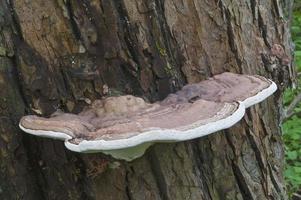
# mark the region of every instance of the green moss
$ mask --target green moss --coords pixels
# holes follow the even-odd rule
[[[166,49],[162,48],[160,44],[158,43],[160,42],[156,42],[156,47],[160,54],[160,55],[164,57],[167,56],[167,52]]]

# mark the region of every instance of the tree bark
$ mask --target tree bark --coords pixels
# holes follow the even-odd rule
[[[103,199],[107,200],[136,199],[180,199],[211,199],[215,200],[222,199],[286,199],[285,186],[283,178],[283,164],[284,156],[280,129],[282,106],[281,93],[286,86],[294,81],[294,73],[290,64],[291,46],[290,35],[280,1],[276,0],[259,1],[255,0],[217,0],[213,1],[197,0],[91,0],[73,1],[69,0],[30,1],[16,0],[0,0],[0,199]],[[160,100],[181,88],[184,84],[197,82],[224,71],[247,74],[259,74],[274,80],[278,85],[279,89],[275,95],[262,103],[248,109],[244,119],[232,128],[212,134],[206,137],[185,142],[166,144],[157,144],[151,147],[143,157],[131,162],[115,160],[102,154],[80,154],[66,150],[62,142],[39,138],[22,133],[17,126],[20,117],[27,114],[36,114],[47,116],[57,109],[77,113],[92,100],[106,96],[124,94],[130,94],[142,97],[151,102]],[[270,50],[277,44],[281,45],[285,53],[280,55]]]

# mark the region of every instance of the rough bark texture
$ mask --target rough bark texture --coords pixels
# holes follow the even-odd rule
[[[290,69],[290,36],[279,0],[239,0],[235,1],[225,0],[86,0],[79,1],[63,0],[37,1],[9,0],[0,0],[0,199],[107,199],[143,199],[147,200],[160,199],[215,199],[286,199],[282,174],[283,168],[283,150],[279,125],[281,121],[281,92],[293,79],[294,71]],[[46,116],[58,109],[77,113],[91,100],[105,96],[124,94],[131,94],[142,97],[151,102],[161,99],[180,88],[186,83],[197,82],[213,75],[225,71],[249,74],[258,74],[273,79],[280,88],[277,93],[266,101],[249,109],[243,120],[233,128],[196,140],[179,143],[155,145],[141,158],[129,163],[115,160],[101,154],[83,154],[73,153],[65,149],[62,142],[38,138],[24,134],[18,128],[17,124],[21,116],[30,113],[40,114]],[[286,53],[270,51],[278,43]]]

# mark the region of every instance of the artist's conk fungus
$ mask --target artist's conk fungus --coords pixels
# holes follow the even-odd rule
[[[260,102],[275,92],[277,88],[275,83],[261,76],[241,75],[230,73],[222,73],[199,83],[186,85],[179,91],[170,95],[162,101],[151,104],[146,102],[141,98],[128,95],[124,96],[112,97],[94,101],[89,107],[77,115],[68,113],[55,113],[49,118],[40,117],[32,115],[26,116],[22,118],[19,125],[22,130],[28,133],[39,136],[63,140],[65,141],[65,146],[70,150],[78,152],[103,152],[119,159],[132,160],[143,155],[146,149],[152,144],[156,142],[166,142],[183,141],[201,137],[220,130],[228,128],[236,123],[243,117],[246,108]]]

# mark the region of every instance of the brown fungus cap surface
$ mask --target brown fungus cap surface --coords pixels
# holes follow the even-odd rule
[[[242,75],[226,72],[215,76],[209,79],[195,84],[191,84],[184,86],[181,90],[174,94],[169,94],[171,95],[162,102],[166,102],[166,105],[174,101],[174,102],[189,101],[187,100],[198,98],[210,101],[223,102],[244,101],[251,97],[256,96],[260,92],[270,87],[272,83],[271,81],[265,78],[260,76]],[[244,105],[248,107],[252,105]]]
[[[23,117],[20,121],[20,126],[22,130],[34,135],[64,140],[67,147],[72,150],[82,152],[97,150],[120,149],[131,147],[147,142],[164,141],[179,141],[196,138],[220,130],[230,127],[241,119],[245,113],[245,108],[261,101],[269,96],[276,90],[276,86],[272,81],[260,76],[241,75],[230,73],[223,73],[196,84],[189,84],[183,87],[182,90],[170,95],[161,102],[156,102],[151,104],[146,102],[141,98],[129,95],[114,97],[110,97],[95,101],[80,113],[76,115],[68,113],[55,113],[49,118],[40,117],[31,115]],[[77,146],[84,143],[81,148],[67,146],[71,144]],[[102,141],[95,145],[94,141]],[[119,144],[114,145],[114,141]]]
[[[167,105],[161,105],[160,102],[152,104],[145,103],[141,98],[128,95],[119,97],[112,97],[94,102],[91,107],[77,115],[73,114],[62,113],[50,118],[37,117],[33,115],[22,117],[20,124],[27,129],[59,132],[64,133],[76,139],[77,142],[81,140],[100,140],[98,139],[109,140],[120,139],[130,137],[152,129],[168,129],[185,130],[225,118],[235,112],[238,107],[238,103],[223,103],[203,100],[201,99],[191,102],[174,103]]]

